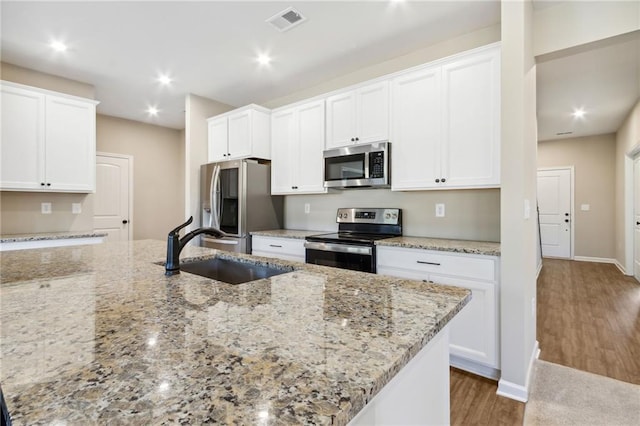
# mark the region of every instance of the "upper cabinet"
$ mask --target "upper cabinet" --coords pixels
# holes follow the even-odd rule
[[[271,190],[273,195],[322,193],[328,192],[323,185],[323,154],[325,135],[325,105],[324,100],[319,100],[289,108],[276,111],[272,114],[271,128],[272,132],[271,140],[272,146]]]
[[[265,159],[270,159],[270,110],[256,105],[252,104],[245,107],[217,116],[208,119],[208,162],[215,162],[254,157]]]
[[[326,100],[326,149],[361,143],[389,140],[389,81],[382,81],[330,96]]]
[[[482,187],[498,187],[500,182],[500,47],[492,46],[458,56],[448,61],[418,69],[398,76],[392,80],[392,139],[393,145],[392,168],[392,190],[444,189]]]
[[[1,88],[2,114],[0,189],[18,191],[81,192],[95,192],[96,110],[97,101],[67,95],[7,82],[2,82]]]

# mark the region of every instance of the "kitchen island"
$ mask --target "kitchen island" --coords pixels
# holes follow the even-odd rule
[[[56,423],[77,424],[163,424],[167,423],[280,424],[346,424],[362,415],[415,360],[422,359],[431,344],[446,338],[447,324],[470,299],[470,292],[459,288],[194,247],[186,247],[180,258],[225,257],[266,264],[291,272],[236,286],[185,273],[165,278],[162,264],[167,244],[160,241],[135,241],[82,246],[5,252],[1,255],[0,306],[1,310],[0,379],[7,405],[15,424]],[[448,382],[437,384],[416,376],[423,386],[432,386],[448,402]],[[446,357],[439,367],[448,379]]]

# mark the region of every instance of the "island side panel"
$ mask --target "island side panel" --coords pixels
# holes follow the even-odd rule
[[[375,426],[404,424],[437,425],[445,425],[450,423],[449,357],[449,325],[447,325],[356,415],[347,425],[352,426]]]

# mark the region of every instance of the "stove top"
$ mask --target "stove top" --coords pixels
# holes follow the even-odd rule
[[[370,244],[378,240],[394,237],[398,235],[380,234],[361,233],[351,232],[339,232],[335,233],[331,233],[314,235],[305,238],[309,241],[330,242],[361,243]]]

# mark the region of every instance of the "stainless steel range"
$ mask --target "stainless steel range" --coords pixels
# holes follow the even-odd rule
[[[395,208],[340,208],[337,212],[336,220],[339,228],[337,233],[320,234],[306,237],[306,262],[321,265],[374,273],[376,272],[376,249],[375,242],[381,239],[390,238],[402,235],[402,210]]]

